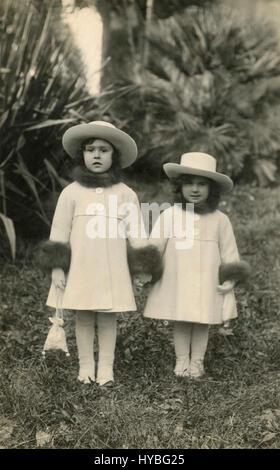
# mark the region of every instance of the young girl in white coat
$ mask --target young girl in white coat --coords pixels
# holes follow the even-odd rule
[[[216,160],[210,155],[198,152],[193,152],[182,155],[180,164],[168,163],[164,165],[164,171],[174,184],[175,204],[163,212],[155,224],[150,237],[150,243],[158,247],[163,257],[163,276],[153,287],[148,297],[144,315],[150,318],[174,321],[174,343],[176,358],[175,374],[178,376],[199,377],[204,374],[204,358],[208,344],[209,326],[226,322],[237,317],[237,312],[233,288],[236,283],[245,280],[248,274],[248,264],[240,260],[232,227],[228,217],[217,209],[221,193],[230,192],[234,184],[230,178],[216,171]]]
[[[76,311],[76,337],[79,360],[79,368],[78,381],[85,383],[96,382],[101,385],[110,384],[114,381],[113,368],[117,328],[116,324],[117,312],[136,311],[136,306],[132,288],[131,273],[129,266],[129,252],[138,265],[144,256],[146,265],[157,265],[155,249],[152,253],[148,248],[148,262],[145,247],[146,243],[137,194],[121,181],[121,169],[130,166],[137,157],[137,148],[135,142],[129,135],[107,122],[96,121],[91,123],[73,126],[65,132],[62,142],[65,150],[77,163],[73,173],[74,181],[63,189],[58,200],[53,219],[49,240],[41,244],[38,260],[42,268],[52,273],[52,282],[47,301],[47,305],[55,308],[59,300],[61,308]],[[98,333],[98,368],[94,358],[94,341],[96,326]],[[132,207],[134,211],[129,223],[120,227],[127,217],[127,210]]]

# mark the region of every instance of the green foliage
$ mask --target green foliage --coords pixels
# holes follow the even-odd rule
[[[95,109],[95,100],[87,94],[83,77],[83,70],[73,72],[73,42],[65,24],[59,23],[64,31],[63,43],[58,33],[59,12],[52,9],[53,2],[43,3],[41,10],[30,0],[15,1],[11,0],[2,0],[0,8],[2,18],[1,29],[1,46],[0,81],[2,93],[0,97],[0,108],[1,168],[5,173],[5,202],[8,212],[20,230],[26,229],[29,236],[34,226],[34,215],[47,229],[51,219],[46,208],[50,199],[54,199],[57,193],[65,183],[65,179],[57,175],[66,171],[62,156],[61,135],[66,126],[80,120],[89,118],[84,113]],[[32,231],[35,236],[38,228]]]
[[[121,96],[116,102],[115,113],[134,133],[139,144],[142,158],[134,167],[135,171],[149,169],[145,175],[154,170],[158,171],[165,161],[178,161],[181,154],[187,151],[202,151],[212,154],[217,158],[220,171],[224,171],[235,179],[242,178],[248,181],[255,180],[264,185],[275,181],[280,145],[280,102],[279,87],[280,73],[279,42],[272,24],[233,7],[224,1],[211,6],[186,8],[185,12],[166,20],[154,21],[148,34],[149,45],[149,61],[135,79],[134,86],[130,83],[124,101]]]
[[[14,260],[15,260],[16,252],[16,237],[14,225],[12,220],[2,213],[0,213],[0,218],[2,221],[4,225],[6,233],[9,242],[12,258]]]

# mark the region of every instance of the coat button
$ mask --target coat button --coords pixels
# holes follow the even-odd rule
[[[104,208],[103,204],[97,204],[96,210],[98,214],[99,212],[99,214],[104,212]]]
[[[99,187],[96,188],[96,193],[101,194],[103,192],[103,188]]]

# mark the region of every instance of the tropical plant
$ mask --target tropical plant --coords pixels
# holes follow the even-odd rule
[[[2,196],[5,200],[6,208],[8,212],[21,229],[34,226],[34,214],[39,217],[46,228],[50,222],[50,217],[43,201],[55,198],[57,189],[66,184],[65,178],[58,176],[63,169],[62,149],[58,149],[58,141],[65,126],[78,120],[87,120],[79,113],[96,109],[93,98],[87,94],[82,68],[78,75],[71,65],[71,58],[73,54],[73,41],[69,33],[67,42],[61,42],[57,37],[57,19],[53,21],[53,2],[42,2],[40,11],[32,0],[2,0],[0,7],[0,12],[2,17],[1,30],[0,80],[1,84],[0,107],[1,168],[2,172]]]
[[[14,225],[13,220],[6,216],[6,208],[5,193],[4,174],[0,167],[0,188],[2,197],[3,205],[3,212],[0,212],[0,218],[3,223],[6,234],[9,242],[12,259],[15,260],[16,252],[16,237]]]
[[[203,8],[193,7],[187,8],[184,12],[164,20],[154,21],[148,33],[149,43],[149,60],[143,68],[139,79],[127,83],[125,102],[121,97],[116,102],[115,111],[129,128],[133,129],[140,145],[142,157],[134,167],[134,171],[151,174],[151,170],[159,171],[164,161],[178,161],[180,154],[186,151],[203,151],[214,155],[218,160],[220,170],[226,172],[235,179],[243,177],[250,181],[254,179],[263,184],[275,181],[275,175],[280,148],[280,63],[278,38],[272,23],[248,14],[233,7],[231,2],[216,2],[210,7]],[[149,172],[144,172],[145,167],[149,168]]]

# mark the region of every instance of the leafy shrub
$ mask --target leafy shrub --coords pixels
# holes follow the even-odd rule
[[[212,154],[217,158],[219,171],[225,172],[237,180],[242,179],[248,182],[257,181],[261,186],[275,182],[280,146],[279,118],[280,106],[279,83],[280,65],[278,36],[272,24],[250,11],[232,6],[230,2],[216,2],[211,7],[188,7],[184,12],[164,20],[154,21],[148,34],[149,46],[149,59],[132,82],[126,84],[125,98],[116,95],[116,104],[110,111],[132,129],[139,144],[141,157],[132,168],[133,173],[143,174],[147,178],[161,175],[162,164],[167,161],[178,162],[181,154],[188,151],[201,151]]]
[[[0,8],[2,18],[1,28],[1,43],[0,82],[3,93],[0,97],[0,114],[1,161],[0,167],[4,175],[5,193],[5,201],[8,213],[14,221],[18,230],[36,236],[39,220],[43,227],[48,227],[51,219],[48,212],[48,203],[67,182],[64,175],[71,162],[64,159],[61,147],[61,133],[65,130],[65,126],[74,123],[78,120],[87,120],[90,116],[81,116],[80,112],[96,110],[95,100],[86,91],[82,68],[77,71],[73,65],[73,55],[77,55],[69,31],[61,41],[59,30],[63,25],[63,31],[67,31],[66,25],[59,22],[57,12],[52,7],[53,3],[43,1],[39,4],[30,0],[15,2],[11,0],[2,0]],[[33,223],[37,219],[37,225]]]

